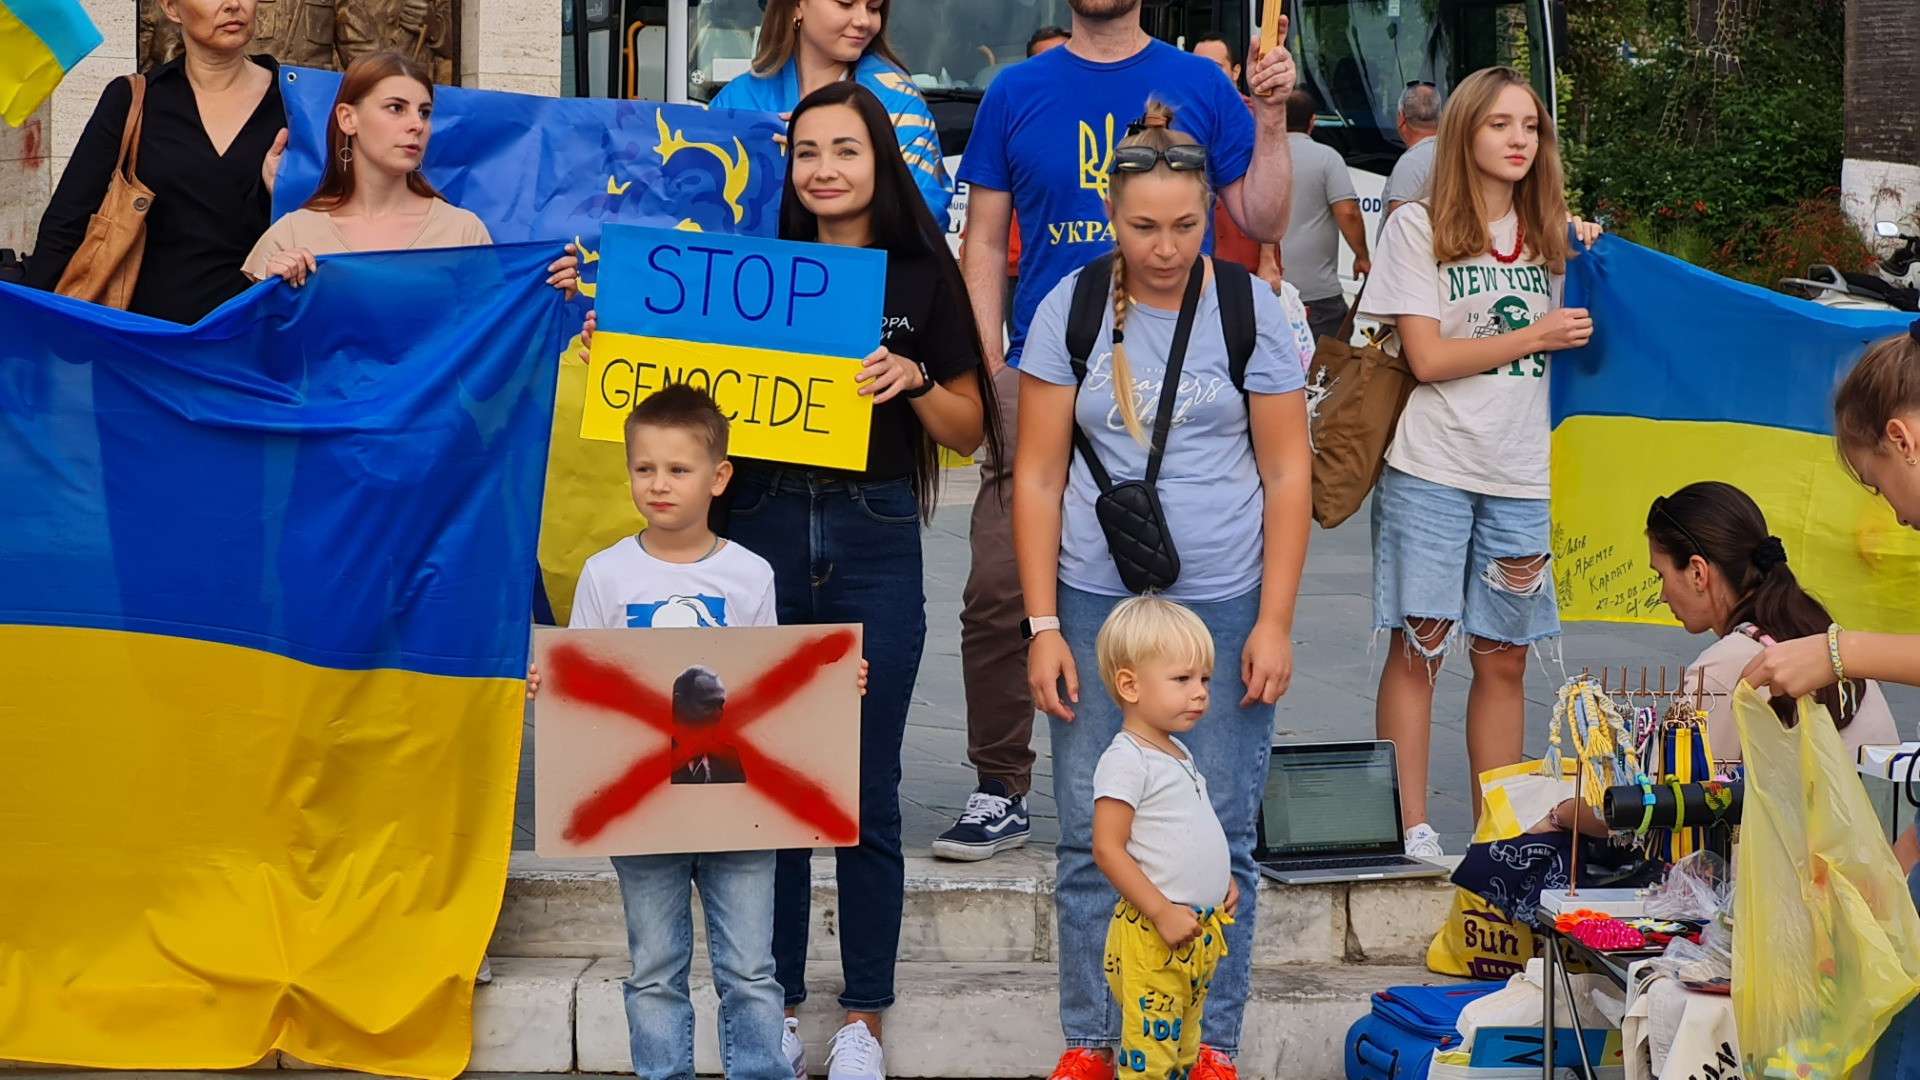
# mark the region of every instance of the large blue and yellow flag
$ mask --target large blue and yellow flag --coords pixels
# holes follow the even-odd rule
[[[417,1077],[454,1077],[469,1057],[472,981],[499,911],[511,839],[537,529],[557,357],[567,312],[545,280],[550,244],[325,258],[305,289],[262,284],[188,328],[0,284],[0,1053],[0,1058],[117,1068],[236,1068],[281,1049],[309,1062]]]
[[[0,0],[0,117],[17,128],[52,93],[67,72],[102,43],[102,37],[78,0]]]
[[[638,101],[542,97],[442,87],[436,91],[433,133],[422,172],[455,204],[479,215],[497,241],[574,238],[584,249],[582,312],[592,299],[601,224],[611,222],[763,236],[776,236],[785,162],[773,137],[785,131],[777,116]],[[586,558],[638,527],[620,444],[580,438],[587,372],[574,341],[562,356],[539,557],[548,615],[565,625],[579,570]],[[324,157],[324,130],[341,75],[303,69],[282,69],[290,142],[275,189],[276,215],[298,207],[317,186]]]
[[[1651,501],[1694,481],[1721,480],[1744,489],[1761,505],[1773,533],[1784,541],[1795,573],[1846,627],[1911,633],[1920,627],[1920,539],[1900,526],[1884,503],[1863,490],[1845,474],[1832,440],[1832,392],[1869,343],[1906,330],[1911,314],[1838,311],[1730,280],[1610,236],[1569,264],[1566,303],[1591,308],[1596,332],[1588,348],[1555,356],[1553,372],[1553,498],[1555,577],[1563,618],[1667,623],[1643,530]]]

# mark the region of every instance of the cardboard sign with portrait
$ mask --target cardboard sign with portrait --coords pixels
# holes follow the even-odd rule
[[[856,625],[685,629],[537,630],[533,653],[543,679],[535,704],[535,850],[542,856],[628,855],[845,846],[858,843],[858,821],[861,627]]]

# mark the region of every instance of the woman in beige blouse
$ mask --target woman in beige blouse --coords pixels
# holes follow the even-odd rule
[[[356,60],[345,72],[327,127],[327,164],[318,189],[302,208],[289,213],[268,228],[242,266],[247,275],[257,281],[276,275],[298,288],[316,268],[316,255],[486,245],[493,242],[484,224],[473,213],[451,205],[419,172],[431,130],[433,88],[424,67],[399,54],[382,51]],[[549,284],[572,293],[578,285],[577,260],[569,244],[568,253],[550,266]]]

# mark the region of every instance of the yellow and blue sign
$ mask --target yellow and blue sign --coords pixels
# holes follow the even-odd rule
[[[614,224],[603,228],[596,332],[590,361],[580,433],[585,438],[622,442],[624,420],[634,405],[667,384],[688,383],[712,394],[730,421],[730,452],[736,456],[858,471],[867,465],[872,399],[858,394],[861,360],[879,344],[885,279],[884,251],[741,236],[718,236]]]
[[[1552,368],[1554,569],[1562,616],[1570,620],[1668,623],[1643,531],[1651,500],[1702,479],[1730,482],[1754,497],[1788,550],[1795,575],[1850,629],[1912,633],[1920,627],[1920,537],[1900,526],[1884,502],[1865,491],[1843,471],[1832,437],[1832,392],[1869,343],[1906,330],[1911,314],[1840,311],[1733,281],[1611,236],[1569,263],[1565,303],[1591,308],[1596,332],[1587,348],[1555,355]]]
[[[561,294],[544,284],[552,244],[326,257],[304,289],[264,283],[186,328],[3,284],[0,291],[0,725],[0,1058],[114,1069],[242,1068],[280,1049],[314,1064],[422,1078],[453,1078],[470,1055],[472,983],[499,911],[511,842],[540,503],[564,314]]]
[[[433,131],[422,168],[427,178],[455,204],[479,215],[496,241],[573,240],[582,248],[584,297],[575,307],[571,324],[576,331],[598,288],[602,225],[618,222],[702,233],[775,236],[786,165],[775,137],[786,131],[779,116],[640,101],[544,97],[444,87],[436,89]],[[638,528],[622,447],[580,435],[589,379],[577,339],[559,357],[559,378],[539,547],[540,585],[535,608],[542,621],[566,624],[580,567],[588,557]],[[275,188],[276,215],[300,206],[317,186],[325,153],[324,131],[341,75],[308,69],[282,69],[282,88],[288,114],[289,144]]]
[[[0,117],[13,126],[20,126],[53,92],[66,73],[102,43],[102,37],[78,0],[0,0]]]

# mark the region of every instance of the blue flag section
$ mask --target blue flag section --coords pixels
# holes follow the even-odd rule
[[[432,134],[422,172],[451,202],[478,215],[497,241],[545,240],[580,244],[584,294],[573,329],[596,293],[601,225],[616,222],[701,232],[775,236],[786,162],[773,137],[785,131],[777,115],[635,101],[545,97],[437,87]],[[544,600],[541,616],[566,623],[579,569],[587,557],[637,528],[621,445],[579,437],[588,378],[576,341],[562,355],[539,557]],[[287,67],[282,75],[290,138],[275,189],[275,215],[297,208],[317,186],[324,157],[325,126],[341,76],[336,73]]]
[[[1610,236],[1568,265],[1565,303],[1590,308],[1596,329],[1589,347],[1555,355],[1552,373],[1555,579],[1563,618],[1640,622],[1670,622],[1658,600],[1659,580],[1648,564],[1644,527],[1651,500],[1695,481],[1720,480],[1740,486],[1760,504],[1802,581],[1851,629],[1911,632],[1920,616],[1920,538],[1900,526],[1883,502],[1865,492],[1844,472],[1831,437],[1831,395],[1869,343],[1906,330],[1911,314],[1834,311],[1807,301],[1743,284]]]
[[[280,1049],[316,1064],[413,1077],[453,1078],[470,1054],[472,981],[497,915],[509,853],[541,496],[565,306],[546,281],[550,243],[324,257],[304,288],[263,282],[189,328],[4,284],[0,292],[0,672],[0,972],[0,1058],[111,1068],[243,1068]]]

